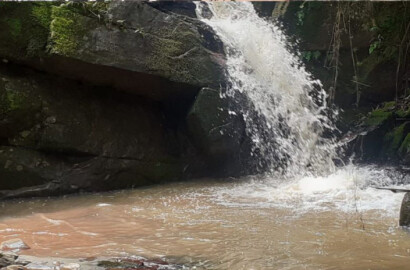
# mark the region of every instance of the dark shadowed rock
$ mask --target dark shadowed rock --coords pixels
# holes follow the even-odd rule
[[[5,267],[11,265],[13,265],[18,257],[19,256],[14,253],[6,252],[1,252],[0,250],[0,268]]]
[[[410,226],[410,193],[408,192],[407,192],[404,197],[402,203],[400,213],[400,218],[399,225],[402,226]]]
[[[178,3],[174,3],[177,1],[155,1],[151,2],[148,2],[149,5],[163,12],[168,13],[173,13],[187,16],[192,18],[196,18],[196,6],[194,2],[184,1],[178,1]]]
[[[398,151],[398,154],[401,158],[404,164],[410,166],[410,131],[406,136],[401,145]]]
[[[113,91],[97,89],[68,80],[45,75],[19,68],[15,70],[11,65],[5,69],[0,68],[0,99],[2,103],[0,119],[0,140],[4,146],[0,146],[0,189],[4,197],[21,197],[60,194],[82,190],[105,190],[143,185],[178,179],[182,176],[183,156],[178,146],[179,142],[175,130],[166,125],[167,120],[162,111],[159,103],[122,95]]]
[[[410,113],[410,109],[409,104],[404,103],[398,105],[393,101],[382,104],[383,105],[367,114],[367,116],[361,119],[360,123],[354,133],[358,134],[357,138],[354,142],[353,150],[363,161],[370,162],[389,162],[394,164],[398,162],[404,165],[409,164],[409,157],[408,159],[410,136],[410,124],[407,120]],[[355,125],[355,123],[351,123],[350,129]]]
[[[189,131],[196,146],[206,155],[216,168],[222,169],[222,174],[236,174],[242,171],[241,164],[241,154],[243,141],[245,140],[245,126],[244,121],[241,115],[230,109],[229,99],[221,98],[221,93],[217,90],[209,88],[203,88],[198,95],[188,115],[187,121]]]

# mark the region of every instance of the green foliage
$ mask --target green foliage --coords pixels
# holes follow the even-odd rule
[[[321,52],[319,51],[303,51],[301,55],[303,59],[309,62],[309,61],[314,60],[318,60],[321,55]]]
[[[49,4],[45,3],[39,3],[38,5],[34,5],[31,12],[34,19],[43,27],[47,29],[48,29],[51,21],[51,8]]]
[[[397,117],[406,118],[410,118],[410,108],[406,109],[408,110],[402,109],[397,111],[396,114],[399,116]]]
[[[406,135],[404,132],[406,125],[407,124],[403,124],[398,127],[394,129],[390,132],[385,135],[384,140],[384,152],[389,155],[395,155],[396,152],[399,148],[400,147],[403,140]]]
[[[305,13],[303,9],[299,10],[296,14],[297,18],[297,25],[303,26],[304,23]]]
[[[9,27],[11,35],[15,38],[16,38],[21,34],[22,28],[22,23],[20,19],[18,18],[11,18],[5,22],[9,25]]]
[[[398,151],[400,156],[404,156],[408,153],[410,152],[410,132],[405,138],[402,143]]]
[[[372,42],[369,48],[369,54],[372,54],[378,47],[379,49],[381,45],[381,41],[379,40]]]
[[[51,6],[56,4],[54,3],[37,3],[32,2],[22,3],[8,2],[10,3],[3,3],[0,7],[0,54],[15,59],[23,59],[27,57],[37,56],[43,52],[49,35],[49,25],[51,20],[50,16],[51,12]]]
[[[408,3],[403,2],[403,4],[401,5],[390,3],[374,4],[374,7],[372,23],[368,26],[369,31],[373,33],[376,37],[371,43],[369,47],[369,55],[376,52],[386,58],[396,59],[397,57],[398,49],[405,34],[406,25],[410,22],[410,12],[406,12],[410,7]]]
[[[378,126],[382,124],[388,120],[392,117],[393,117],[393,113],[382,109],[378,109],[373,111],[372,111],[367,119],[366,119],[364,124],[367,126]]]

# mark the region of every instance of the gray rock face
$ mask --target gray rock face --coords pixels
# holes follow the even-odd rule
[[[6,16],[0,21],[0,57],[6,58],[57,74],[98,84],[113,86],[117,89],[159,100],[165,100],[177,97],[181,98],[185,97],[192,98],[201,87],[219,85],[223,80],[223,70],[224,57],[222,44],[210,28],[195,18],[161,10],[161,4],[156,8],[144,2],[111,2],[109,3],[71,3],[67,4],[27,3],[16,5],[12,3],[2,3],[0,9],[5,9]],[[25,28],[35,28],[39,34],[26,33]],[[34,39],[38,45],[33,48],[30,44]],[[11,22],[16,23],[18,27],[13,27]]]
[[[235,112],[230,110],[229,99],[222,98],[219,91],[211,88],[203,88],[198,95],[188,115],[187,119],[188,129],[195,144],[208,158],[212,162],[221,166],[222,170],[229,171],[229,175],[241,172],[243,168],[241,168],[242,161],[241,158],[242,146],[245,139],[245,124],[241,115]]]
[[[93,87],[82,85],[77,83],[19,69],[19,76],[9,67],[7,71],[0,69],[0,76],[3,82],[0,92],[2,102],[0,128],[0,139],[4,146],[0,146],[0,189],[5,197],[41,195],[49,193],[62,193],[83,190],[102,190],[148,184],[180,178],[182,174],[182,164],[181,153],[172,144],[178,144],[173,131],[165,128],[166,119],[157,103],[132,97],[109,93],[103,95]],[[36,187],[10,192],[14,190],[32,186]]]
[[[410,227],[410,193],[408,192],[407,192],[404,197],[402,203],[400,213],[400,218],[399,225],[402,226],[406,226]]]

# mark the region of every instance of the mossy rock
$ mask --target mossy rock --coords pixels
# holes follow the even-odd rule
[[[401,109],[396,112],[397,116],[401,118],[410,118],[410,107],[406,109]]]
[[[172,99],[177,95],[191,99],[195,96],[200,88],[206,86],[218,86],[224,83],[224,55],[222,43],[210,27],[198,20],[192,18],[165,12],[146,3],[140,2],[118,2],[100,3],[4,3],[0,7],[6,15],[0,18],[0,57],[26,64],[45,71],[90,82],[94,84],[114,86],[118,89],[158,100]],[[108,74],[98,76],[102,71]]]
[[[2,15],[0,18],[0,57],[9,58],[19,60],[24,60],[35,56],[38,57],[44,56],[49,34],[49,27],[51,20],[51,7],[56,3],[32,3],[20,3],[14,2],[12,3],[0,3],[0,12]]]
[[[50,26],[50,42],[49,47],[51,53],[55,53],[66,56],[70,56],[76,53],[76,51],[80,45],[81,37],[84,36],[89,28],[87,19],[74,10],[71,9],[65,6],[53,6],[52,9],[51,16],[52,20]]]
[[[389,159],[393,159],[397,158],[397,152],[406,136],[410,131],[410,123],[405,123],[395,128],[384,136],[383,142],[383,146],[382,153],[386,156],[384,157]]]
[[[6,138],[14,136],[20,132],[31,128],[36,122],[36,115],[41,111],[41,101],[38,95],[34,91],[34,90],[30,84],[23,80],[11,80],[7,77],[0,76],[0,99],[0,138]]]
[[[14,147],[0,146],[0,190],[10,190],[38,185],[46,183],[54,179],[57,175],[62,173],[63,167],[57,160],[37,151],[22,148]]]
[[[385,123],[393,119],[393,112],[387,111],[383,109],[377,109],[373,111],[372,111],[366,119],[364,123],[365,125],[366,126],[371,127],[375,127],[380,126]]]
[[[408,133],[401,144],[400,148],[398,150],[398,154],[402,160],[402,162],[408,165],[410,165],[410,133]]]

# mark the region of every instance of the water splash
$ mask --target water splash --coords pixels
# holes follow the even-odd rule
[[[271,173],[278,172],[287,176],[328,173],[335,170],[332,160],[336,156],[334,139],[325,138],[321,135],[327,130],[334,130],[331,122],[326,115],[328,108],[326,101],[326,94],[319,80],[313,80],[310,73],[305,70],[298,57],[288,50],[286,38],[282,31],[271,22],[266,21],[257,15],[251,3],[247,2],[211,2],[207,3],[197,3],[197,13],[200,19],[212,27],[224,43],[227,57],[228,89],[223,91],[223,96],[234,100],[238,93],[244,94],[250,102],[249,106],[241,107],[240,112],[245,120],[247,136],[252,139],[253,154],[260,158],[259,167],[267,167]]]
[[[265,177],[252,181],[254,177],[227,189],[218,189],[213,192],[219,204],[231,207],[266,208],[290,209],[295,216],[311,212],[333,211],[340,213],[361,213],[369,211],[377,211],[382,215],[396,217],[403,197],[403,193],[393,193],[387,190],[379,190],[374,187],[387,185],[405,188],[410,187],[410,176],[399,172],[392,168],[380,168],[373,166],[356,166],[351,164],[338,169],[334,173],[320,177],[313,177],[309,176],[292,179],[277,179],[270,177]]]

